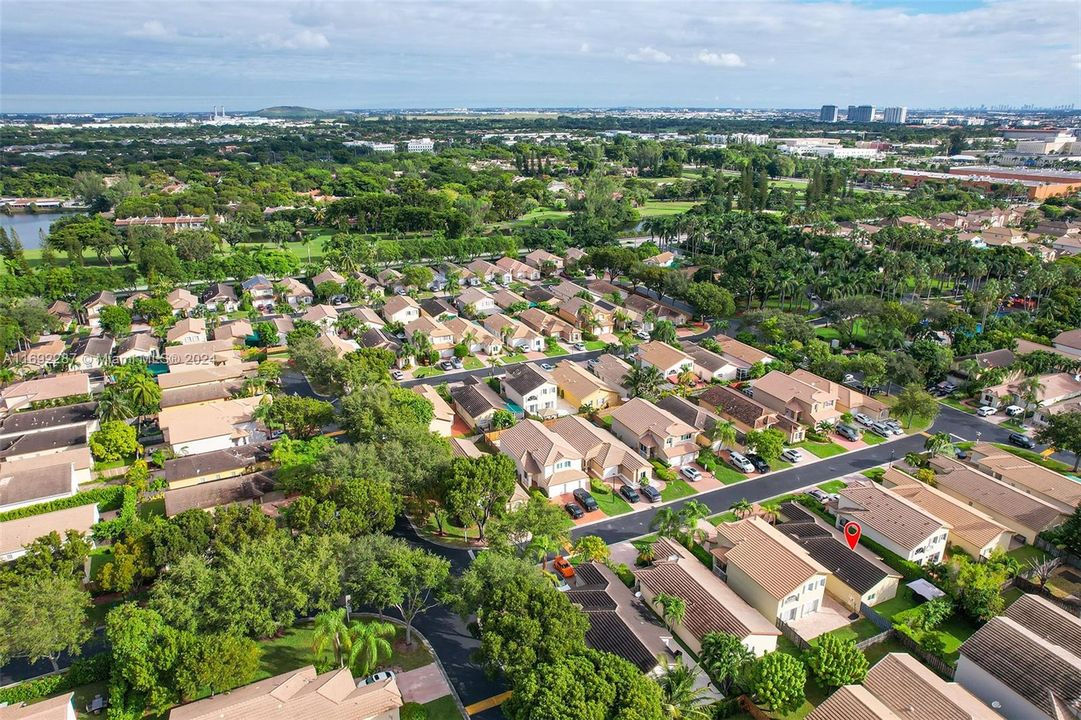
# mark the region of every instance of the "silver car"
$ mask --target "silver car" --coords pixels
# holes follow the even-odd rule
[[[729,463],[738,470],[745,473],[751,473],[755,471],[754,465],[744,456],[737,452],[730,452]]]

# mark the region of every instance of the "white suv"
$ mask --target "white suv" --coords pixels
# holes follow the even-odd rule
[[[729,461],[732,466],[744,473],[751,473],[755,471],[754,465],[744,456],[737,452],[731,452],[730,455]]]

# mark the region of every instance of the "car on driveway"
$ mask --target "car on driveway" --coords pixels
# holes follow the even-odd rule
[[[449,371],[454,369],[454,363],[448,360],[440,362],[440,366],[444,371]]]
[[[824,491],[818,488],[813,488],[807,491],[807,493],[810,496],[821,502],[825,503],[830,499],[830,495]]]
[[[881,437],[888,438],[893,435],[892,429],[888,426],[880,422],[876,422],[869,428],[873,433]]]
[[[550,371],[554,370],[554,366],[551,363],[543,362],[538,365],[545,371]]]
[[[680,472],[689,482],[697,482],[701,477],[701,473],[697,469],[692,466],[685,466],[681,468]]]
[[[584,351],[586,350],[586,346],[583,342],[578,342],[573,345],[573,348],[577,351]]]
[[[861,435],[858,429],[850,425],[845,424],[841,424],[836,427],[836,433],[842,437],[850,441],[856,441],[860,440]]]
[[[356,682],[357,688],[381,682],[394,677],[395,673],[392,671],[381,671],[361,679]]]
[[[996,408],[989,406],[982,406],[976,410],[976,414],[980,417],[987,417],[992,415],[996,413]]]
[[[564,579],[568,580],[575,577],[575,569],[565,557],[561,556],[557,556],[553,561],[552,567],[558,575]]]
[[[1009,405],[1005,410],[1005,414],[1009,417],[1016,417],[1022,415],[1024,412],[1024,408],[1016,405]]]
[[[754,472],[755,468],[753,464],[744,456],[737,452],[731,452],[729,458],[729,463],[738,470],[745,473]]]
[[[392,378],[397,381],[401,381],[404,377],[404,373],[399,370],[395,370],[390,373]]]
[[[656,503],[662,500],[661,493],[656,488],[651,485],[641,485],[638,492],[650,503]]]
[[[587,491],[583,489],[577,489],[573,491],[573,496],[577,503],[587,512],[592,512],[599,509],[599,505],[593,496]]]
[[[895,435],[900,435],[904,434],[904,430],[902,426],[899,421],[892,419],[882,421],[882,424],[889,428],[893,433]]]
[[[574,503],[568,503],[564,505],[564,509],[572,519],[576,520],[584,517],[584,512],[578,504]]]
[[[626,501],[633,503],[641,502],[641,496],[637,490],[627,484],[620,487],[619,492]]]
[[[771,469],[767,461],[759,455],[755,453],[750,453],[746,456],[748,461],[752,464],[755,470],[760,473],[768,473]]]
[[[861,413],[856,413],[852,416],[858,423],[864,426],[872,426],[875,421],[870,417],[865,414]]]
[[[781,452],[781,459],[790,463],[796,463],[803,459],[803,453],[799,450],[795,448],[788,448]]]
[[[1031,438],[1021,433],[1013,432],[1008,437],[1008,441],[1015,446],[1026,449],[1036,449],[1036,442]]]
[[[646,331],[642,330],[636,332],[635,335],[638,339],[646,341],[650,340],[650,335]]]
[[[452,364],[455,369],[463,369],[463,362],[461,358],[456,357],[451,360]]]

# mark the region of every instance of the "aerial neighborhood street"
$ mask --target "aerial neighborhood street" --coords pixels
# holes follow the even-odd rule
[[[0,137],[0,720],[747,720],[1081,720],[1081,111],[1076,110],[1076,2],[733,2],[539,3],[152,3],[1,0]],[[936,69],[913,80],[881,55],[903,47],[904,62]]]

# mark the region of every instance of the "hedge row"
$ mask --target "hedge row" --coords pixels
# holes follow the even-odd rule
[[[116,485],[80,492],[72,496],[38,504],[15,509],[0,514],[0,522],[15,520],[92,503],[96,503],[101,511],[116,509],[120,507],[123,499],[123,486]]]
[[[99,522],[94,529],[94,535],[96,539],[103,539],[116,540],[127,530],[135,518],[137,510],[138,492],[131,485],[119,486],[122,492],[121,496],[122,500],[118,517],[112,520]]]
[[[72,690],[77,687],[91,683],[109,680],[111,656],[107,653],[103,653],[90,658],[74,660],[69,668],[64,672],[27,681],[11,687],[0,689],[0,704],[6,703],[12,705],[24,702],[30,702]]]

